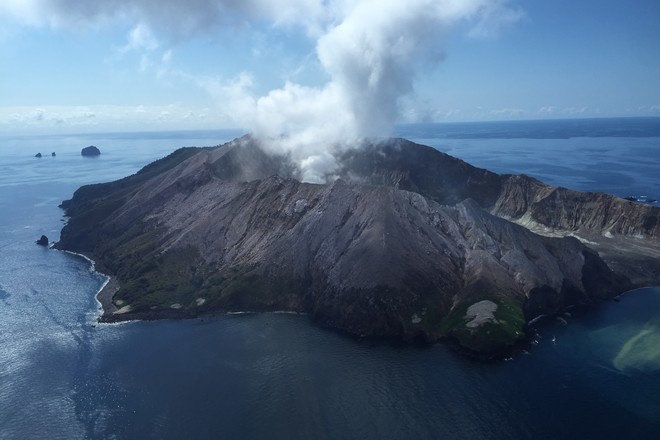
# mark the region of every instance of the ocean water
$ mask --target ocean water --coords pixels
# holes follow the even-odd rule
[[[461,357],[443,345],[419,347],[350,338],[315,326],[306,316],[282,314],[236,315],[192,320],[96,324],[98,305],[93,296],[105,280],[82,258],[34,245],[41,233],[56,241],[64,220],[57,205],[82,184],[118,179],[181,146],[220,144],[241,134],[233,131],[108,134],[65,136],[0,138],[0,439],[146,439],[150,438],[399,439],[403,438],[490,439],[660,438],[660,288],[641,289],[587,310],[574,310],[562,320],[550,319],[538,324],[539,339],[529,352],[498,363],[480,363]],[[553,184],[583,190],[660,198],[660,119],[601,120],[409,125],[397,127],[397,134],[437,148],[475,164],[503,173],[524,172]],[[95,144],[103,153],[96,159],[81,158],[80,148]]]

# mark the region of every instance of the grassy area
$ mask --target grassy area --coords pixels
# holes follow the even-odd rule
[[[213,310],[270,310],[277,309],[294,310],[298,308],[301,296],[301,284],[285,276],[263,276],[260,267],[233,267],[221,271],[203,264],[197,251],[192,248],[172,249],[161,255],[153,255],[154,242],[150,232],[136,237],[114,250],[117,261],[116,274],[121,283],[121,287],[114,297],[115,304],[130,305],[132,312],[156,312],[160,310],[171,310],[173,304],[178,304],[180,312],[191,312],[195,314]]]
[[[284,274],[265,275],[261,266],[253,266],[247,267],[241,266],[226,269],[220,272],[216,272],[205,278],[199,289],[201,295],[208,300],[206,304],[210,308],[234,310],[261,310],[284,309],[296,309],[302,297],[302,284]]]
[[[446,336],[453,337],[457,339],[461,346],[480,353],[496,352],[511,346],[524,337],[524,329],[525,321],[521,304],[515,300],[493,296],[483,295],[457,305],[441,323],[441,332]],[[497,305],[497,309],[494,313],[495,322],[487,322],[477,327],[471,328],[465,325],[471,320],[466,316],[468,308],[472,305],[483,300],[489,300]]]
[[[168,309],[174,304],[180,304],[184,309],[196,305],[196,300],[199,296],[196,292],[200,284],[199,269],[199,254],[191,248],[187,248],[171,250],[162,255],[149,255],[148,248],[154,245],[144,245],[144,247],[131,248],[131,252],[118,256],[117,276],[121,283],[121,287],[114,297],[115,302],[120,301],[131,306],[131,310],[135,312]]]

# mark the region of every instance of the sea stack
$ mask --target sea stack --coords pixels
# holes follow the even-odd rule
[[[95,157],[100,155],[101,153],[99,149],[95,146],[92,146],[94,145],[83,148],[81,151],[81,155],[85,157]]]
[[[38,153],[33,157],[37,158],[41,158],[42,156],[42,154],[40,153]]]
[[[41,246],[45,246],[47,247],[49,243],[49,239],[44,235],[42,235],[36,242],[36,244]]]

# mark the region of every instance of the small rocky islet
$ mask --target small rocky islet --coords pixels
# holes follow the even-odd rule
[[[36,244],[40,246],[48,247],[49,243],[49,240],[47,236],[43,235],[41,235],[41,236],[37,241],[36,239]]]
[[[84,147],[81,151],[81,156],[86,157],[96,157],[102,154],[98,147],[91,145],[92,146]]]
[[[237,311],[292,311],[310,314],[318,323],[350,334],[432,342],[449,337],[465,350],[483,355],[498,354],[525,339],[527,323],[539,315],[562,313],[568,306],[592,304],[640,286],[657,285],[660,281],[660,208],[603,194],[585,193],[552,187],[525,175],[500,175],[473,166],[434,149],[401,139],[366,143],[337,157],[338,167],[326,184],[301,183],[298,168],[285,156],[266,154],[257,140],[247,136],[215,148],[183,148],[119,181],[82,187],[61,205],[69,219],[55,247],[85,254],[96,261],[99,270],[113,277],[113,291],[105,291],[103,320],[182,318]]]

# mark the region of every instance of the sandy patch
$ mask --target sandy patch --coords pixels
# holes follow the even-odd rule
[[[131,311],[131,307],[130,305],[126,305],[117,310],[114,314],[123,314],[127,313]]]
[[[475,328],[487,322],[497,322],[494,316],[494,314],[498,307],[497,303],[487,300],[483,300],[472,305],[468,308],[466,313],[465,318],[471,320],[465,324],[467,328]]]

